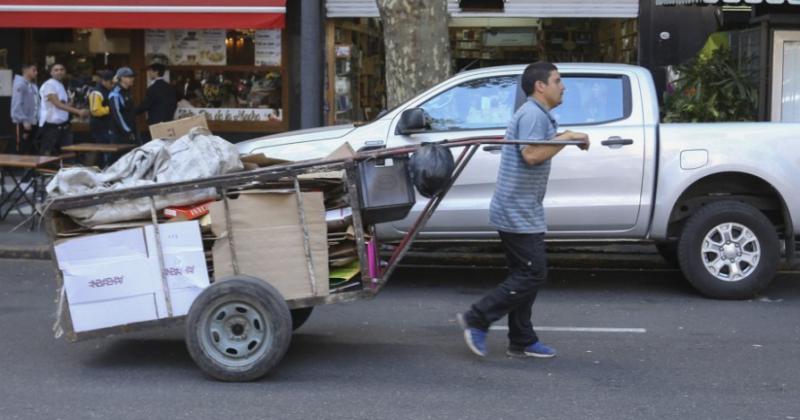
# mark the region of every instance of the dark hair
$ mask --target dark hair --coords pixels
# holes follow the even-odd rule
[[[21,71],[23,71],[33,67],[37,67],[36,64],[32,63],[23,63],[20,67]]]
[[[115,73],[114,72],[110,70],[105,69],[97,72],[98,77],[102,80],[107,81],[112,81],[114,77]]]
[[[59,62],[57,62],[50,64],[47,68],[48,73],[50,73],[53,69],[53,68],[57,66],[61,66],[65,68],[66,70],[66,66]]]
[[[163,77],[166,71],[166,67],[164,64],[158,63],[153,63],[148,66],[148,70],[152,70],[152,71],[156,72],[159,77]]]
[[[547,85],[551,72],[559,70],[554,64],[543,61],[537,62],[527,66],[524,71],[521,80],[521,89],[525,92],[526,96],[530,96],[534,91],[535,82],[540,81]]]

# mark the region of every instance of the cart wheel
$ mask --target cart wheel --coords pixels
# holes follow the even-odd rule
[[[308,319],[313,311],[314,307],[299,308],[291,310],[292,326],[292,331],[296,330],[302,326]]]
[[[290,311],[285,301],[276,289],[260,279],[247,276],[237,276],[216,282],[201,293],[191,306],[186,323],[186,343],[190,355],[203,372],[218,380],[234,382],[251,381],[262,377],[275,367],[287,351],[291,338],[292,324]]]

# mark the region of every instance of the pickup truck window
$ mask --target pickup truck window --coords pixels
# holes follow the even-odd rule
[[[514,111],[515,96],[518,76],[497,76],[468,81],[458,85],[434,97],[420,106],[431,116],[431,131],[444,131],[505,128]]]
[[[624,76],[598,76],[594,75],[580,76],[563,75],[562,79],[566,88],[562,105],[552,111],[560,126],[598,124],[621,120],[630,116],[631,106],[630,81]]]

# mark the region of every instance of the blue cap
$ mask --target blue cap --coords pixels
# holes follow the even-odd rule
[[[128,67],[122,67],[117,70],[116,75],[117,78],[126,77],[133,77],[134,73],[132,69]]]

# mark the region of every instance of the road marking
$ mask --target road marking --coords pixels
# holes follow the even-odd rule
[[[648,331],[644,328],[610,328],[588,327],[562,327],[540,326],[534,326],[535,331],[565,332],[582,332],[605,333],[645,333]],[[491,326],[490,330],[506,331],[508,330],[508,326]]]

